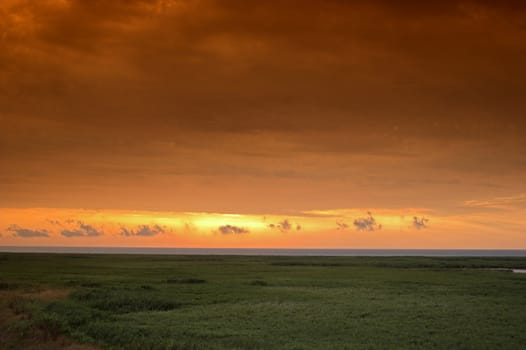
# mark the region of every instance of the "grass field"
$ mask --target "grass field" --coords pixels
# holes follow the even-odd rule
[[[4,349],[98,349],[427,349],[526,349],[526,275],[498,269],[526,268],[526,258],[323,257],[156,256],[130,255],[0,254],[0,346]]]

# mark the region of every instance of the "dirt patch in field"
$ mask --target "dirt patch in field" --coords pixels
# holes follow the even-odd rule
[[[16,322],[30,321],[33,315],[23,306],[29,302],[35,300],[50,302],[67,298],[71,290],[69,289],[49,289],[40,289],[35,291],[13,290],[8,290],[0,291],[0,343],[3,349],[51,350],[55,349],[78,350],[99,350],[100,348],[92,345],[80,344],[74,340],[57,332],[44,324],[34,325],[24,328],[17,327]]]
[[[32,292],[24,293],[23,296],[27,298],[45,301],[53,301],[66,299],[69,294],[72,290],[70,289],[45,289]]]

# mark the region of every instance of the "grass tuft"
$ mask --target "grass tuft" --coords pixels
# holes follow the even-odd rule
[[[261,280],[254,280],[250,282],[250,285],[255,286],[269,286],[269,283],[265,281]]]
[[[194,278],[182,278],[176,279],[178,278],[174,278],[170,279],[166,279],[168,280],[166,282],[170,284],[197,284],[206,283],[206,280]]]

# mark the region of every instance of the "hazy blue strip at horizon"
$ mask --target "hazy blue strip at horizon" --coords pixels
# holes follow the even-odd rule
[[[126,247],[33,247],[11,246],[0,246],[0,252],[9,253],[58,253],[91,254],[121,254],[162,255],[230,255],[267,256],[418,256],[441,257],[458,257],[462,256],[475,257],[526,257],[526,250],[491,250],[469,249],[268,249],[246,248],[148,248]]]

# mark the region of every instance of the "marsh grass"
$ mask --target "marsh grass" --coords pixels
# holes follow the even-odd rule
[[[249,283],[249,284],[253,286],[269,286],[269,283],[265,281],[261,280],[254,280]]]
[[[146,311],[162,311],[171,310],[180,307],[180,303],[176,302],[173,298],[168,295],[160,295],[148,289],[140,288],[129,289],[125,288],[91,288],[89,289],[83,288],[71,293],[70,297],[74,300],[95,309],[103,311],[108,311],[114,313],[124,313]]]
[[[526,258],[432,258],[240,257],[47,255],[43,254],[5,254],[0,261],[0,280],[9,287],[0,292],[11,297],[0,304],[13,316],[0,328],[12,330],[4,348],[24,348],[32,343],[58,344],[72,337],[78,344],[91,344],[110,349],[296,349],[526,349],[526,275],[491,269],[525,268]]]
[[[206,283],[206,281],[202,279],[196,278],[171,278],[166,280],[166,282],[170,284],[197,284]]]

